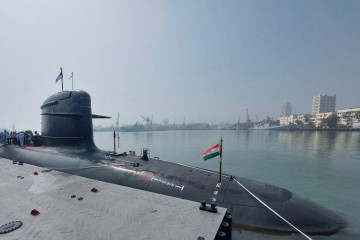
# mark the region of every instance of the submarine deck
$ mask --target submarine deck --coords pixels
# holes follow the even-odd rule
[[[0,185],[1,193],[0,204],[3,209],[0,213],[0,226],[15,221],[20,221],[24,224],[18,229],[1,235],[1,239],[121,239],[197,239],[201,236],[205,239],[214,239],[226,212],[225,208],[218,207],[218,213],[212,213],[199,210],[199,203],[191,201],[130,188],[55,171],[48,171],[44,168],[26,164],[22,165],[14,164],[11,160],[0,158]],[[41,213],[35,217],[29,214],[34,208]],[[92,188],[96,188],[98,192],[91,192]],[[72,194],[77,196],[72,198]]]

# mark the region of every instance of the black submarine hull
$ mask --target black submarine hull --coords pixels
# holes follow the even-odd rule
[[[244,190],[231,176],[223,174],[221,184],[218,183],[219,178],[218,173],[211,171],[164,161],[157,159],[142,160],[137,156],[121,156],[113,157],[95,147],[92,135],[91,107],[90,96],[83,90],[55,94],[46,100],[42,106],[42,147],[27,147],[21,148],[16,146],[4,145],[0,147],[0,157],[22,162],[98,180],[162,194],[194,201],[216,202],[218,206],[226,207],[232,213],[234,226],[244,227],[249,229],[288,233],[296,232],[296,230],[275,215]],[[282,216],[303,232],[311,234],[332,234],[347,226],[346,220],[327,209],[313,202],[282,188],[238,177],[234,177],[242,184]]]

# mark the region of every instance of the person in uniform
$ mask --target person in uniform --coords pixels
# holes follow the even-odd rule
[[[6,143],[10,145],[11,143],[11,137],[9,133],[9,131],[8,133],[5,129],[4,131],[5,133]]]
[[[21,148],[24,144],[25,136],[24,132],[20,132],[16,135],[18,136],[19,145]]]
[[[17,135],[16,131],[13,131],[12,134],[11,138],[12,136],[12,143],[14,144],[18,143],[17,140]]]

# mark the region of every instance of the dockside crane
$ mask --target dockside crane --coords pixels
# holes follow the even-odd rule
[[[141,119],[142,117],[143,119],[146,123],[147,125],[151,124],[151,120],[152,121],[149,117],[145,117],[141,115]]]
[[[249,117],[248,109],[246,109],[246,127],[249,128],[250,128],[251,122],[250,115]]]
[[[116,125],[116,129],[119,129],[119,122],[120,116],[119,112],[118,112],[115,124]]]
[[[142,115],[141,114],[141,118],[146,122],[146,126],[150,128],[149,130],[153,129],[152,128],[153,118],[153,114],[151,118],[150,117],[146,117]]]

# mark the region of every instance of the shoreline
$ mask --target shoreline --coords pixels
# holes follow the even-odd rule
[[[292,128],[290,129],[277,130],[275,129],[259,129],[255,131],[342,131],[340,132],[349,131],[360,131],[360,128]],[[124,131],[120,130],[120,131],[115,130],[115,131],[120,132],[152,132],[177,131],[205,131],[203,130],[210,131],[218,130],[231,131],[254,131],[250,129],[164,129],[162,130],[153,130],[133,131]],[[115,129],[110,130],[104,129],[100,130],[96,129],[93,129],[94,132],[113,132],[114,130]]]

